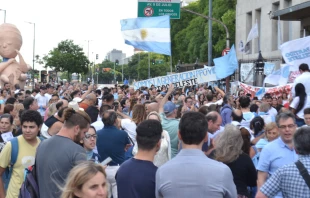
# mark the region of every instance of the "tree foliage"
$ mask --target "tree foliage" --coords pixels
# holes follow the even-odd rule
[[[181,18],[178,20],[171,20],[171,28],[172,50],[173,64],[176,65],[179,59],[180,60],[185,63],[194,63],[198,56],[200,62],[208,62],[208,25],[209,21],[204,18],[185,11],[181,9]],[[227,26],[230,36],[230,46],[235,42],[235,26],[236,6],[237,0],[213,0],[212,17],[221,21]],[[212,24],[212,45],[213,43],[212,54],[213,58],[221,56],[221,52],[226,46],[226,33],[224,27],[219,23],[210,21]],[[209,0],[199,0],[186,6],[186,8],[204,15],[208,16],[209,12]]]
[[[46,67],[54,68],[53,69],[54,71],[59,72],[67,72],[69,80],[72,73],[85,74],[88,72],[89,68],[89,63],[90,63],[88,59],[85,55],[82,48],[78,45],[74,44],[72,40],[64,40],[59,43],[57,47],[50,51],[49,52],[47,56],[46,54],[43,58],[43,63],[44,61]]]
[[[128,64],[115,66],[115,72],[114,69],[114,62],[109,61],[105,60],[100,64],[98,64],[99,69],[98,78],[98,83],[102,83],[106,84],[111,83],[114,78],[114,71],[116,76],[116,81],[122,84],[122,68],[124,76],[123,79],[134,80],[140,80],[148,78],[148,66],[149,64],[148,53],[140,53],[132,56]],[[150,73],[151,77],[154,77],[167,75],[167,72],[170,72],[170,63],[169,56],[159,55],[161,54],[150,53],[150,63],[153,58],[157,64],[154,65],[150,64]],[[103,72],[103,68],[111,68],[110,72]],[[98,76],[94,76],[95,82],[97,77]]]

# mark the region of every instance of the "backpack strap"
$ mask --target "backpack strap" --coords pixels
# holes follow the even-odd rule
[[[297,163],[296,161],[295,164],[297,167],[300,173],[300,174],[303,178],[309,188],[310,188],[310,176],[307,169],[305,167],[298,159]]]
[[[15,164],[17,159],[18,153],[19,148],[18,141],[17,137],[14,137],[14,138],[10,140],[11,144],[11,160],[10,164],[11,168],[12,168],[14,164]]]

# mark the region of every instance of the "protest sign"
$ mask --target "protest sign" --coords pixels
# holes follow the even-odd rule
[[[179,87],[195,85],[197,84],[204,83],[217,80],[214,69],[216,68],[212,67],[205,66],[205,68],[201,69],[193,70],[185,72],[164,76],[138,81],[133,84],[134,88],[134,89],[138,89],[141,87],[151,87],[153,84],[156,88],[160,88],[163,86],[169,86],[170,83],[174,84],[175,87]]]
[[[281,45],[280,48],[283,57],[286,63],[292,66],[289,71],[298,71],[299,65],[303,63],[310,65],[310,35],[306,37],[289,41]]]
[[[241,66],[240,70],[241,76],[241,81],[244,82],[253,82],[253,80],[254,64],[252,63],[242,63]]]
[[[288,95],[291,91],[292,87],[293,84],[287,84],[287,85],[272,87],[264,87],[265,93],[269,93],[273,96],[274,96],[278,97],[282,95],[282,93],[287,93]],[[247,94],[249,93],[250,94],[253,96],[255,96],[257,91],[258,92],[261,88],[262,90],[262,87],[258,87],[249,85],[239,82],[239,85],[242,90]]]

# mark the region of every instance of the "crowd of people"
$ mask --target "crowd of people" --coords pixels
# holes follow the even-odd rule
[[[138,197],[144,198],[207,197],[257,198],[270,197],[310,197],[309,174],[310,164],[310,98],[309,87],[305,87],[309,68],[303,64],[300,68],[302,75],[296,79],[292,93],[284,93],[279,97],[267,93],[260,99],[241,90],[234,94],[226,93],[217,87],[212,87],[205,84],[179,88],[169,85],[160,89],[153,87],[142,87],[137,90],[127,85],[116,85],[112,87],[98,87],[94,85],[67,82],[56,86],[49,84],[36,84],[32,91],[19,89],[18,85],[12,86],[6,83],[1,90],[0,107],[0,176],[0,198],[15,198],[19,196],[21,186],[24,180],[26,168],[35,164],[35,168],[40,197],[46,198],[103,197],[123,198]],[[9,167],[13,173],[8,177],[6,173]],[[16,162],[12,161],[15,152]]]

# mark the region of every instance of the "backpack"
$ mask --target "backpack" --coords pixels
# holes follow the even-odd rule
[[[8,188],[12,174],[14,164],[15,164],[17,159],[19,148],[18,141],[17,137],[14,137],[14,138],[10,140],[11,144],[11,159],[10,164],[6,169],[3,175],[3,179],[5,190],[5,192]],[[29,192],[24,190],[22,192],[22,189],[24,189],[28,190],[30,184],[24,185],[27,179],[29,174],[27,173],[30,172],[27,168],[25,174],[25,180],[22,185],[20,192],[19,198],[39,198],[39,194],[37,182],[35,177],[34,176],[35,180],[30,181],[29,182],[32,187],[33,184],[33,187],[38,196],[34,196],[28,192],[34,193],[34,192],[29,190]],[[44,140],[40,137],[38,138],[42,141]],[[31,169],[34,165],[30,169],[35,171],[35,169]],[[31,173],[33,172],[31,171],[30,171]],[[24,186],[25,186],[27,187],[25,188]]]
[[[34,164],[34,165],[31,166],[25,169],[24,177],[24,181],[22,184],[18,198],[39,198],[39,188],[37,179],[36,168],[36,160]],[[42,143],[43,139],[43,138],[39,137]]]
[[[13,167],[16,162],[18,154],[18,141],[17,137],[14,137],[14,138],[10,140],[11,144],[11,160],[9,165],[6,169],[2,177],[4,185],[5,192],[6,191],[7,191],[10,181],[12,175]]]
[[[25,179],[22,185],[20,190],[19,197],[17,198],[39,198],[39,189],[36,174],[36,164],[34,164],[26,169],[25,172]]]
[[[254,146],[252,146],[253,150],[254,148],[255,154],[252,158],[253,163],[255,167],[256,169],[258,164],[260,153],[261,152],[258,152],[257,148]]]

